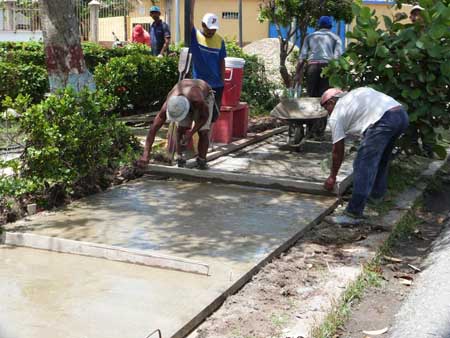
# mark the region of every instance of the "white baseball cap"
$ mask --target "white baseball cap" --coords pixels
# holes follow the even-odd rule
[[[419,5],[415,5],[411,8],[410,13],[416,10],[422,11],[425,9]]]
[[[167,105],[167,119],[168,121],[179,122],[186,118],[187,115],[189,111],[190,105],[189,100],[184,96],[173,96],[169,98]]]
[[[206,13],[203,18],[202,21],[207,27],[209,29],[214,29],[218,30],[219,28],[219,21],[217,15],[216,15],[212,13]]]

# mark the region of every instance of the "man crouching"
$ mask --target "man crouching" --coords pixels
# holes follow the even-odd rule
[[[169,93],[166,100],[154,121],[149,131],[147,136],[143,154],[138,162],[138,166],[144,166],[149,163],[150,152],[157,132],[162,126],[166,120],[176,122],[177,126],[177,135],[176,150],[178,155],[177,160],[178,167],[184,167],[187,161],[182,158],[182,152],[184,148],[189,142],[193,135],[198,132],[199,138],[197,164],[199,169],[207,169],[206,157],[209,144],[209,132],[212,119],[214,103],[214,93],[209,85],[203,80],[184,79],[173,87]]]

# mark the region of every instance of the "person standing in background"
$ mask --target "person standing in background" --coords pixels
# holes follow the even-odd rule
[[[191,42],[190,51],[192,55],[193,69],[193,75],[194,79],[201,79],[208,83],[215,93],[215,101],[216,103],[212,122],[216,121],[219,115],[224,86],[225,72],[225,60],[226,54],[225,43],[222,37],[216,33],[219,28],[219,24],[218,17],[212,13],[208,13],[203,16],[201,30],[196,29],[193,24],[194,14],[195,0],[191,0],[191,11],[190,15],[191,25]]]
[[[132,37],[132,42],[135,43],[139,43],[144,44],[150,47],[151,46],[151,42],[149,33],[139,24],[138,24],[133,28]]]
[[[322,69],[326,67],[331,60],[339,58],[342,53],[342,43],[340,37],[331,32],[332,24],[332,19],[328,16],[321,16],[318,22],[319,29],[305,38],[300,54],[296,70],[295,82],[301,84],[303,71],[306,63],[306,82],[307,92],[309,97],[320,97],[330,87],[328,78],[321,76]],[[311,137],[319,140],[323,138],[327,122],[326,117],[318,120],[311,128]]]
[[[152,6],[150,9],[150,15],[154,21],[151,25],[150,33],[151,39],[151,47],[152,55],[160,57],[168,54],[171,37],[170,29],[167,23],[163,22],[160,18],[161,14],[160,8],[157,6]]]

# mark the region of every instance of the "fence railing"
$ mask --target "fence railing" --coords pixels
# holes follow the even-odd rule
[[[40,19],[38,2],[33,0],[23,0],[19,1],[0,1],[0,30],[19,31],[30,31],[32,32],[41,30],[41,19]]]
[[[75,12],[79,20],[80,28],[80,34],[83,41],[92,40],[92,30],[97,29],[96,38],[102,41],[113,41],[112,31],[122,40],[128,40],[128,32],[134,23],[147,23],[150,19],[146,12],[145,17],[140,18],[138,13],[133,12],[134,1],[126,0],[116,0],[100,1],[100,4],[96,10],[96,22],[92,17],[93,9],[86,0],[75,0]],[[41,18],[39,14],[39,7],[38,0],[0,0],[0,31],[22,31],[33,32],[41,30]],[[96,24],[93,28],[93,23]]]

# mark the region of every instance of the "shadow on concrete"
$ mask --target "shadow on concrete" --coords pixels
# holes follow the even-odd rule
[[[124,185],[103,193],[83,199],[59,211],[46,216],[40,215],[17,226],[26,226],[31,232],[51,236],[145,250],[157,250],[163,253],[190,258],[218,257],[237,262],[249,262],[264,256],[301,230],[334,203],[334,198],[307,195],[235,186],[201,183],[149,181],[142,179],[130,184]]]

